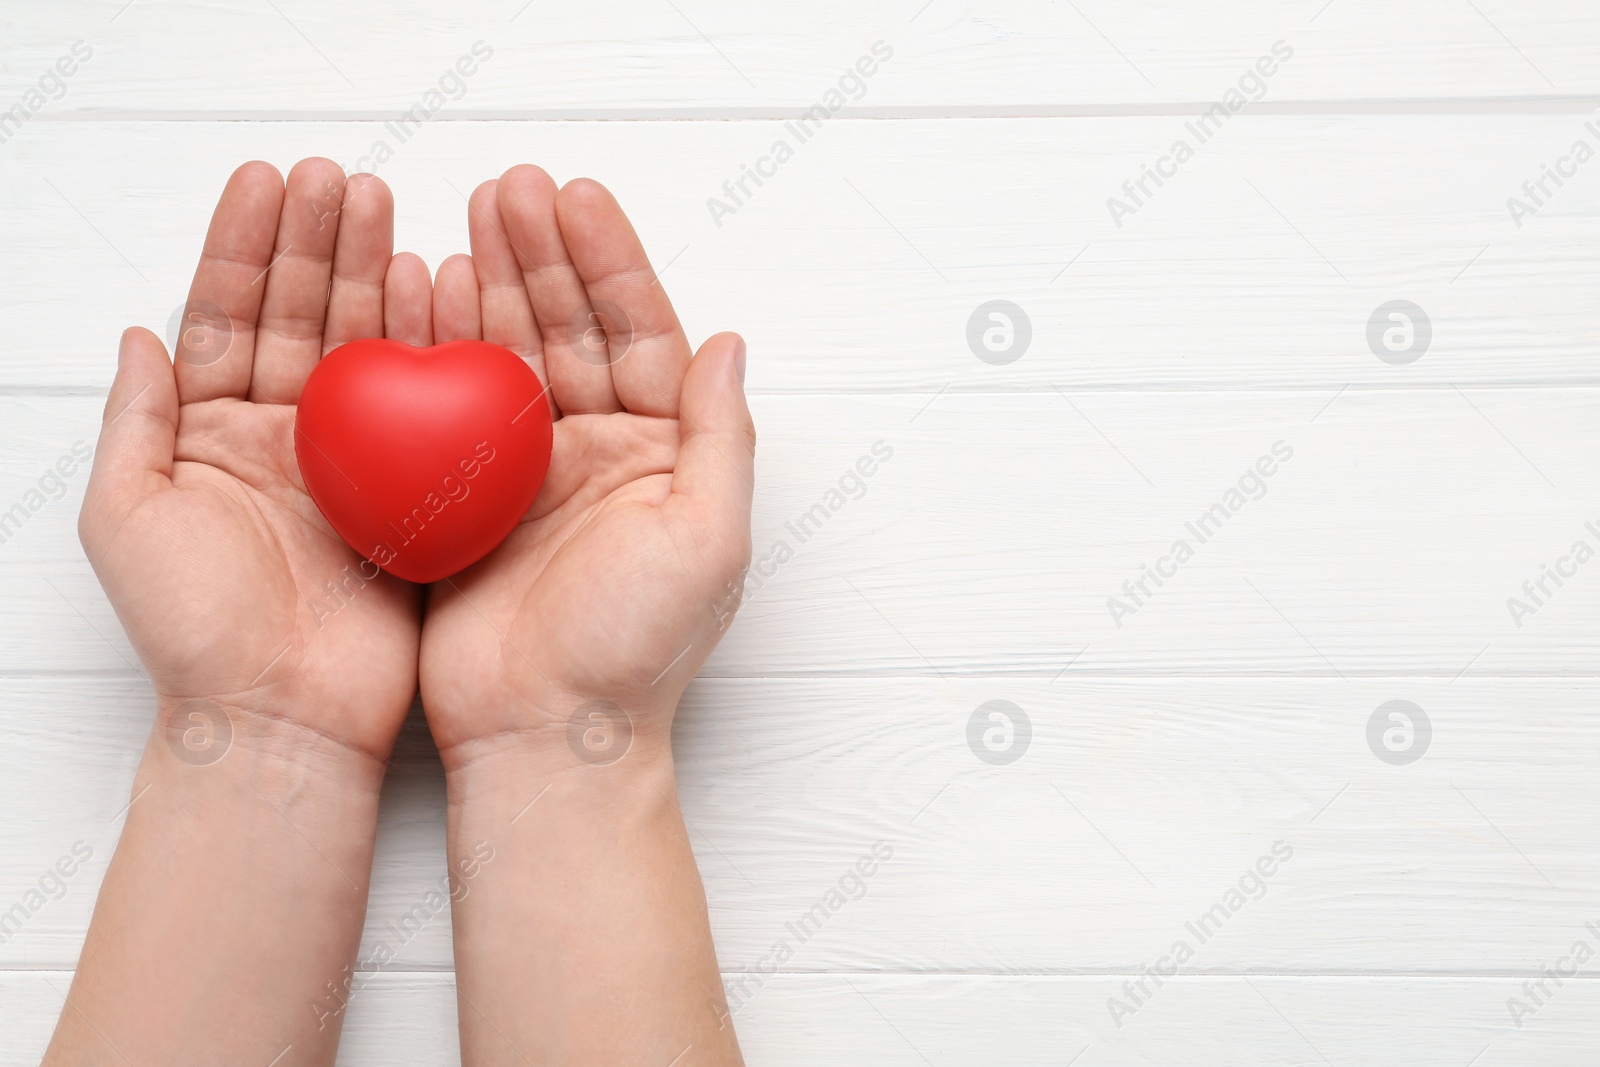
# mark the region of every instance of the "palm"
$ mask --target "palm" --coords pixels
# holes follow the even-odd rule
[[[204,698],[238,710],[288,717],[349,745],[384,757],[414,692],[419,621],[416,589],[371,569],[334,534],[305,492],[293,451],[294,400],[317,359],[340,342],[385,331],[385,289],[395,305],[429,302],[426,273],[417,279],[414,264],[390,259],[392,203],[375,179],[347,197],[342,173],[329,161],[307,161],[292,172],[287,186],[265,165],[248,165],[236,172],[218,206],[186,309],[185,325],[173,363],[148,331],[129,331],[80,528],[91,559],[160,695],[170,701]]]
[[[625,559],[668,557],[678,551],[659,509],[669,493],[678,430],[671,421],[612,414],[568,416],[556,423],[552,471],[531,512],[496,551],[437,591],[429,606],[422,674],[458,691],[438,694],[442,705],[469,709],[435,728],[442,748],[501,728],[494,705],[476,707],[465,697],[487,677],[498,677],[519,702],[546,706],[552,693],[590,693],[621,678],[631,690],[643,691],[679,651],[669,644],[676,627],[635,625],[638,620],[659,618],[663,588],[646,575],[624,573]],[[486,617],[503,630],[502,648],[481,639]],[[671,561],[677,574],[688,569]]]
[[[683,686],[708,655],[736,602],[736,578],[748,556],[749,440],[719,440],[721,433],[690,420],[689,347],[633,233],[608,193],[590,182],[560,191],[535,168],[520,168],[474,195],[471,217],[473,260],[440,269],[440,335],[480,336],[518,351],[542,373],[557,411],[550,468],[539,497],[513,533],[483,561],[430,590],[420,666],[423,698],[436,739],[445,753],[473,739],[555,725],[584,698],[604,697],[636,713],[669,717]],[[631,347],[609,362],[578,351],[566,323],[588,321],[586,307],[612,308],[607,318],[631,322]],[[543,720],[529,721],[529,707],[542,710]],[[697,469],[700,496],[690,497]]]
[[[120,524],[107,553],[136,566],[111,574],[113,600],[127,604],[124,621],[161,694],[174,699],[246,695],[270,690],[275,702],[306,710],[318,727],[370,750],[381,750],[390,722],[374,722],[361,711],[372,698],[386,707],[404,706],[411,698],[417,617],[415,590],[379,576],[333,533],[300,483],[292,446],[293,407],[222,399],[181,407],[170,487],[151,495]],[[169,605],[182,605],[190,625],[175,625]]]

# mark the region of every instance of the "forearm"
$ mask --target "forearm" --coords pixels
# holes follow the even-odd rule
[[[482,755],[460,769],[448,770],[450,855],[457,858],[492,849],[493,859],[472,880],[460,882],[453,910],[463,1061],[469,1067],[554,1062],[572,1067],[725,1067],[742,1063],[724,1002],[701,882],[678,803],[671,756],[664,745],[652,751],[638,738],[629,754],[607,766],[585,764],[564,747],[532,751],[513,743]]]
[[[211,1062],[272,1064],[276,1067],[333,1064],[348,991],[349,965],[357,950],[364,916],[383,766],[379,761],[301,727],[232,712],[222,754],[184,709],[164,709],[143,755],[120,841],[107,873],[68,1000],[44,1062],[48,1065]]]

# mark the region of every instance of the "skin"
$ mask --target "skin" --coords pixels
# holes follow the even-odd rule
[[[392,196],[380,180],[307,159],[284,180],[266,163],[245,164],[229,179],[207,235],[175,360],[148,330],[125,333],[79,527],[85,550],[149,676],[158,714],[47,1063],[333,1063],[364,916],[380,786],[389,752],[419,684],[449,780],[449,845],[464,1062],[739,1064],[724,1008],[701,885],[677,804],[668,736],[676,702],[731,618],[748,552],[753,433],[743,395],[743,341],[715,336],[694,357],[622,211],[598,184],[579,181],[560,191],[536,168],[518,168],[472,197],[472,257],[452,257],[433,284],[419,258],[392,254]],[[363,567],[306,496],[293,454],[294,402],[317,360],[345,340],[383,335],[416,345],[480,335],[523,354],[544,378],[557,420],[551,473],[527,518],[499,549],[473,568],[426,591]],[[593,299],[633,322],[633,345],[619,360],[585,362],[559,323]],[[604,762],[569,742],[568,716],[598,701],[629,728],[625,756]],[[330,583],[344,593],[332,616],[310,605],[330,602]]]
[[[669,732],[678,700],[732,619],[748,561],[754,432],[743,392],[744,344],[733,334],[716,335],[694,353],[622,209],[600,184],[580,179],[560,189],[538,168],[523,165],[476,189],[468,207],[472,257],[455,257],[440,267],[435,302],[441,338],[482,338],[516,351],[540,372],[556,417],[551,471],[529,514],[503,544],[476,566],[430,589],[420,664],[423,704],[447,771],[449,854],[495,853],[452,910],[464,1062],[474,1065],[531,1063],[724,1065],[742,1063],[722,994],[702,890],[677,799]]]
[[[307,602],[361,561],[324,523],[300,482],[291,442],[295,399],[316,360],[343,341],[388,330],[417,336],[432,327],[408,308],[428,304],[428,273],[414,257],[392,257],[392,198],[383,183],[367,175],[349,179],[328,160],[306,160],[285,179],[265,163],[246,164],[230,177],[207,235],[175,361],[149,330],[125,332],[79,527],[86,552],[148,674],[158,712],[72,986],[45,1064],[219,1062],[332,1063],[343,1014],[319,1021],[310,1006],[354,954],[362,927],[383,766],[414,694],[420,616],[417,590],[383,575],[368,583],[347,607],[319,625]]]

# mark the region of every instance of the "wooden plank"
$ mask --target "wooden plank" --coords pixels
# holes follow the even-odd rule
[[[1582,945],[1600,950],[1594,580],[1574,547],[1600,548],[1594,417],[1600,191],[1585,164],[1560,184],[1547,175],[1600,143],[1600,10],[1573,0],[1187,4],[798,2],[772,9],[708,0],[622,0],[604,12],[469,0],[430,12],[285,0],[261,7],[113,1],[8,11],[0,89],[0,233],[28,254],[0,258],[9,340],[0,381],[0,725],[13,770],[0,778],[0,910],[17,903],[79,841],[93,858],[0,944],[0,1065],[37,1062],[66,989],[149,723],[148,690],[72,531],[86,476],[72,452],[93,442],[118,330],[133,321],[164,331],[182,297],[215,192],[238,160],[322,154],[385,175],[400,195],[400,242],[434,262],[465,246],[462,197],[477,181],[523,159],[608,181],[632,211],[693,336],[732,326],[747,334],[761,447],[754,572],[745,612],[686,700],[675,737],[687,813],[737,1021],[751,1064],[1582,1063],[1600,1050],[1600,984],[1568,979],[1544,1005],[1524,985]],[[363,954],[386,942],[400,961],[353,1003],[340,1063],[441,1063],[457,1057],[448,916],[416,913],[443,868],[443,779],[419,709],[413,709],[387,779]],[[1192,124],[1281,40],[1294,51],[1203,145]],[[1414,363],[1374,348],[1385,305],[1419,304],[1432,339]],[[1024,309],[1032,341],[1013,363],[973,347],[994,299]],[[879,42],[874,74],[809,138],[786,127]],[[1181,941],[1195,953],[1153,996],[1127,989]],[[726,191],[782,137],[797,150],[764,185]],[[1197,149],[1166,182],[1128,190],[1182,138]],[[79,39],[94,51],[64,82],[27,95]],[[1195,550],[1163,584],[1143,577],[1181,538]],[[840,482],[880,442],[893,453],[868,480]],[[1280,441],[1294,451],[1260,481],[1241,481]],[[1188,527],[1220,502],[1229,517],[1204,539]],[[387,124],[418,104],[432,114],[403,137]],[[481,41],[472,73],[426,96]]]
[[[706,668],[713,676],[1025,673],[1300,673],[1346,679],[1375,674],[1593,674],[1598,582],[1572,555],[1576,542],[1600,547],[1600,473],[1590,459],[1600,446],[1590,389],[1510,390],[1349,390],[1340,395],[1304,392],[1153,392],[855,397],[757,396],[753,407],[760,432],[754,563],[743,613]],[[28,494],[77,440],[93,441],[102,401],[85,397],[0,398],[0,509],[41,504],[0,549],[0,670],[131,672],[133,656],[77,544],[74,528],[81,472],[58,502]],[[1558,588],[1543,567],[1572,571]],[[1143,568],[1168,572],[1159,587]]]
[[[957,1067],[1057,1067],[1074,1059],[1089,1067],[1181,1062],[1199,1067],[1233,1067],[1245,1063],[1326,1063],[1397,1067],[1420,1064],[1586,1063],[1600,1040],[1600,982],[1570,980],[1518,1030],[1509,1025],[1505,1002],[1520,991],[1514,979],[1229,977],[1173,979],[1119,1031],[1110,1024],[1105,1002],[1118,993],[1121,979],[1046,977],[841,975],[815,976],[777,974],[735,1018],[747,1062],[756,1067],[807,1067],[819,1063]],[[459,1058],[452,975],[396,972],[380,975],[351,1004],[338,1060],[341,1065],[438,1065]],[[0,972],[0,1020],[8,1034],[0,1066],[34,1065],[42,1053],[71,975],[63,972]]]
[[[460,1062],[453,974],[388,973],[375,976],[364,997],[353,998],[340,1046],[338,1063],[347,1067],[366,1064],[431,1065]],[[37,1066],[47,1046],[72,979],[70,971],[24,971],[0,971],[0,1026],[7,1038],[0,1046],[0,1067]],[[263,1055],[262,1064],[284,1051],[281,1047]]]
[[[724,970],[1036,973],[1137,973],[1186,941],[1194,954],[1184,973],[1514,974],[1557,957],[1599,917],[1600,831],[1595,828],[1598,682],[1529,679],[1073,679],[702,679],[691,689],[675,735],[685,812],[706,884]],[[95,852],[83,871],[0,947],[0,967],[69,967],[76,958],[149,724],[149,696],[138,680],[30,679],[0,681],[0,709],[10,750],[26,754],[0,782],[1,912],[79,840]],[[451,964],[448,915],[415,912],[444,871],[443,780],[420,716],[407,725],[386,787],[363,957],[386,943],[402,967],[445,968]],[[1369,719],[1393,699],[1413,702],[1412,763],[1389,763],[1369,742]],[[992,700],[1012,702],[1013,735],[982,738]],[[498,852],[518,848],[512,828],[488,843]]]
[[[749,336],[753,392],[987,392],[1052,389],[1259,388],[1600,382],[1595,316],[1600,310],[1600,184],[1579,176],[1557,188],[1541,168],[1572,164],[1575,141],[1600,148],[1600,129],[1573,115],[1375,115],[1300,117],[1242,115],[1199,144],[1183,116],[1104,119],[837,121],[814,135],[763,185],[723,190],[792,135],[781,122],[446,123],[426,127],[378,169],[397,189],[400,244],[435,263],[466,246],[464,197],[478,181],[534,159],[562,180],[587,173],[611,183],[636,220],[693,337],[736,326]],[[324,153],[350,168],[372,166],[374,142],[394,137],[373,122],[80,122],[31,125],[0,151],[0,229],[33,254],[0,261],[11,331],[3,389],[105,388],[117,334],[130,322],[165,331],[184,298],[212,203],[232,167],[256,155],[286,167],[302,155]],[[1378,358],[1368,325],[1393,300],[1414,302],[1429,322],[1427,347],[1408,365]],[[979,359],[989,301],[1013,302],[1029,319],[1030,342],[1010,364]],[[1196,153],[1158,188],[1141,168],[1162,166],[1181,137]],[[1536,211],[1513,221],[1512,196]]]
[[[921,2],[853,4],[838,0],[806,0],[770,10],[714,0],[668,4],[629,0],[602,9],[465,0],[446,9],[398,9],[369,0],[329,8],[301,0],[239,7],[106,0],[95,5],[18,10],[9,14],[7,96],[18,96],[80,38],[94,51],[44,114],[198,109],[264,113],[377,111],[399,113],[419,104],[465,113],[700,115],[754,109],[796,113],[818,102],[877,40],[893,55],[859,90],[847,80],[842,96],[853,108],[1030,109],[1138,104],[1193,105],[1222,98],[1280,40],[1291,57],[1263,80],[1262,101],[1519,98],[1600,93],[1600,16],[1578,0],[1462,5],[1439,0],[1392,6],[1364,0],[1285,6],[1252,0],[1198,6],[1171,0],[1131,7],[1098,0],[1076,4]],[[453,81],[457,61],[479,41],[490,58]]]

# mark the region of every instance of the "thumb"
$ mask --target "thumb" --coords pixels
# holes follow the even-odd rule
[[[79,526],[84,542],[111,533],[130,510],[152,493],[170,486],[178,413],[178,399],[173,366],[161,341],[147,329],[131,328],[122,334],[116,376],[110,389]]]
[[[735,333],[721,333],[707,340],[689,363],[679,401],[681,447],[672,480],[669,507],[680,508],[710,537],[732,537],[732,548],[747,555],[753,490],[755,431],[743,388],[746,347],[744,340]]]

